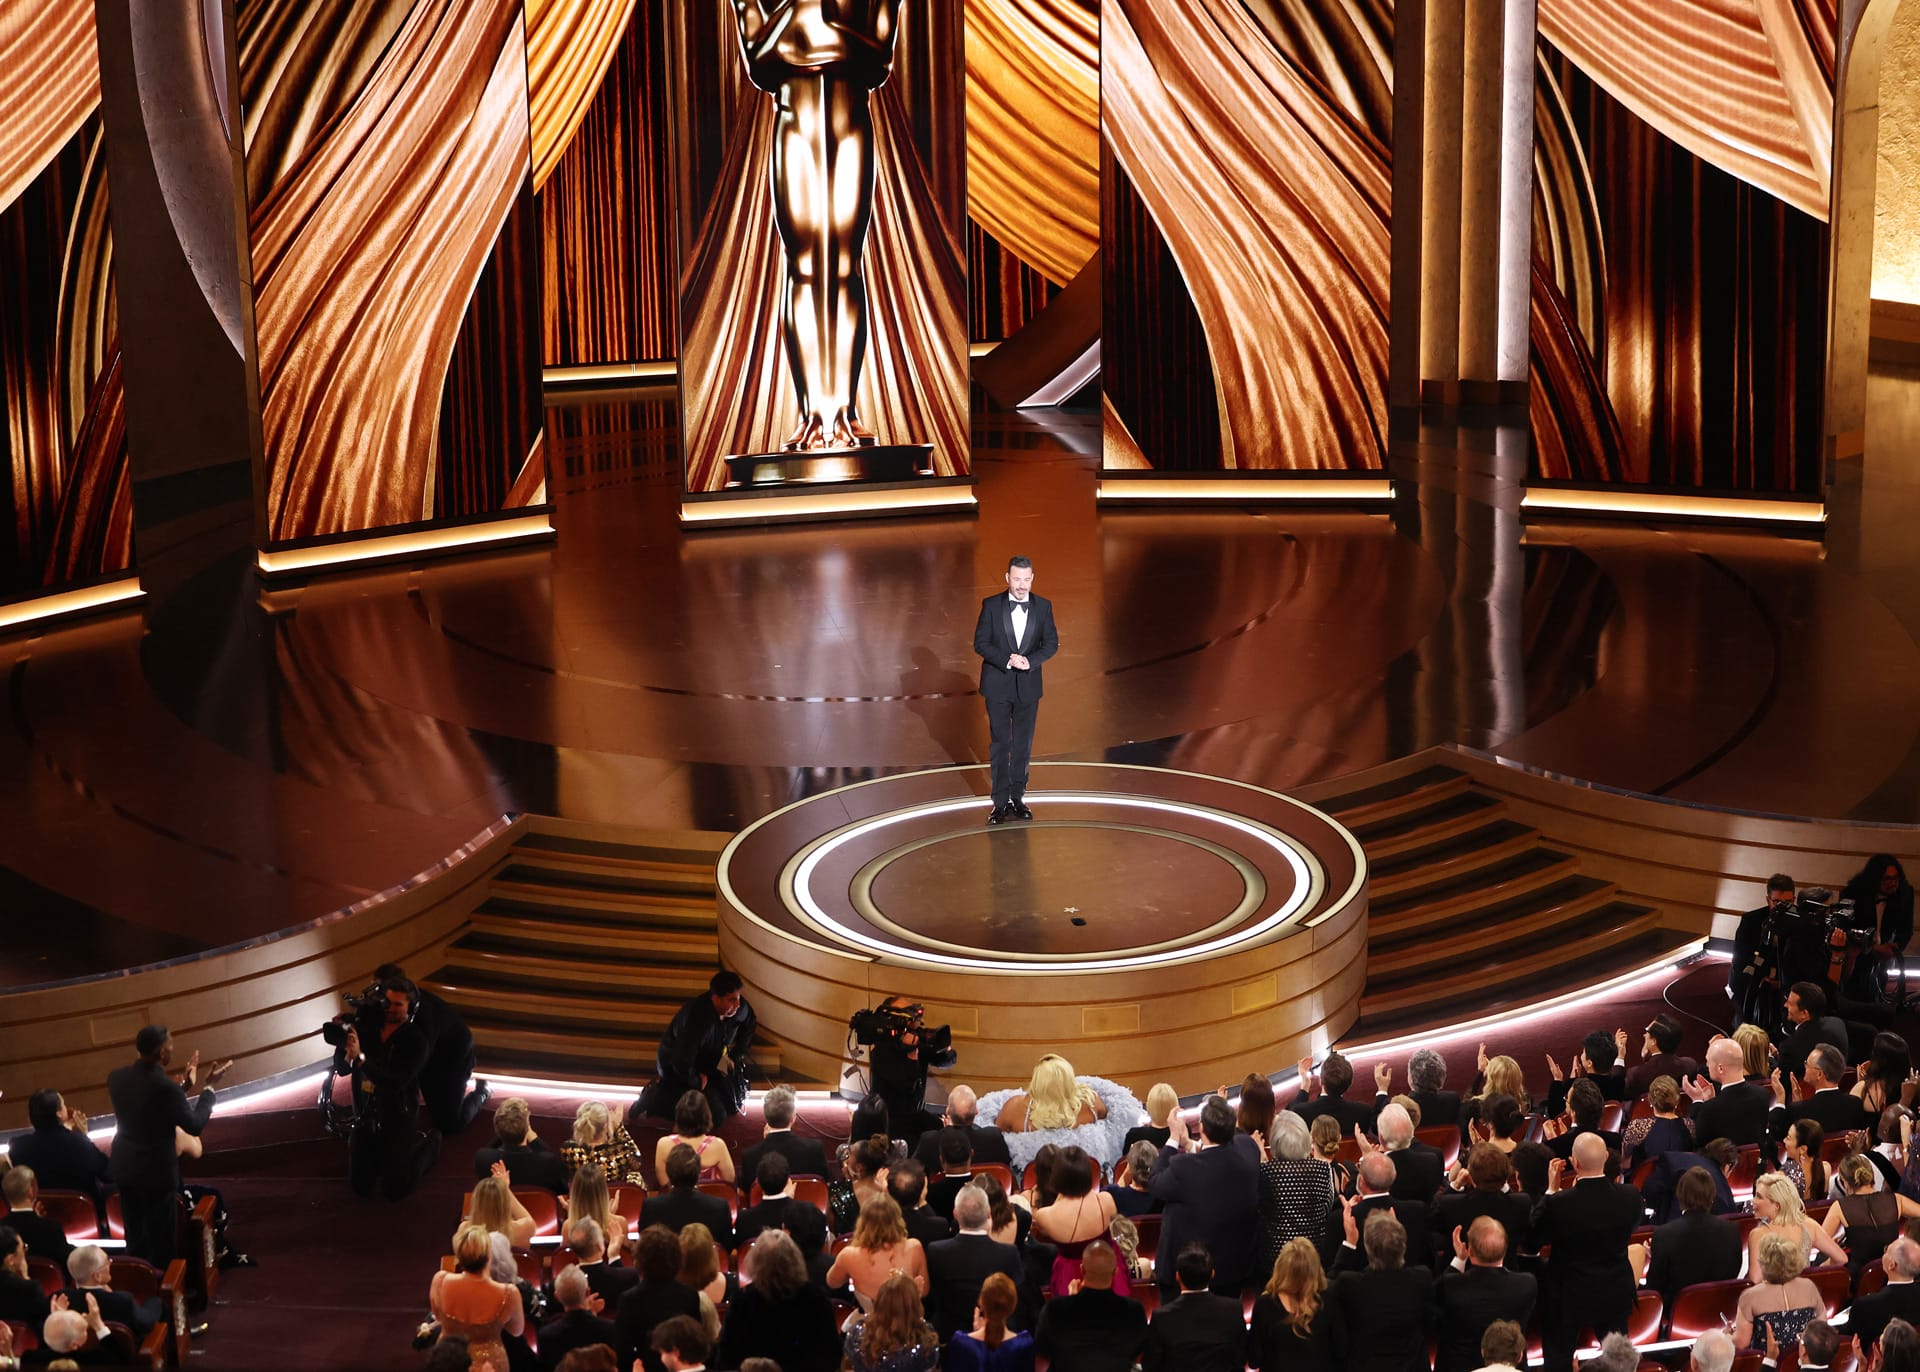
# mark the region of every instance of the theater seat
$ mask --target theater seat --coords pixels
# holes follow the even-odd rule
[[[1675,1339],[1693,1339],[1706,1332],[1726,1326],[1734,1319],[1741,1293],[1747,1289],[1748,1283],[1738,1279],[1696,1284],[1681,1288],[1675,1295],[1668,1322],[1668,1337]]]
[[[558,1203],[556,1196],[543,1188],[532,1188],[513,1188],[513,1195],[534,1219],[536,1223],[535,1237],[551,1237],[558,1234],[560,1226]]]
[[[60,1224],[68,1240],[76,1245],[95,1242],[102,1236],[93,1198],[78,1192],[51,1190],[44,1190],[39,1193],[40,1211],[46,1217]]]
[[[739,1191],[734,1183],[723,1181],[702,1181],[697,1184],[697,1190],[704,1194],[722,1199],[728,1203],[730,1215],[737,1216],[739,1205]]]
[[[50,1296],[64,1289],[66,1284],[66,1272],[59,1264],[50,1259],[28,1256],[29,1275],[40,1284],[45,1292]]]
[[[1620,1102],[1615,1101],[1604,1105],[1600,1122],[1600,1129],[1605,1132],[1616,1133],[1623,1129],[1626,1121],[1626,1107]]]
[[[626,1219],[628,1234],[637,1233],[641,1211],[646,1195],[642,1188],[625,1185],[613,1188],[611,1197],[614,1208]]]
[[[5,1321],[12,1335],[14,1352],[16,1355],[37,1350],[40,1346],[38,1334],[32,1327],[22,1322]]]
[[[972,1172],[993,1175],[999,1180],[1003,1189],[1010,1195],[1014,1192],[1012,1173],[1008,1166],[996,1163],[976,1163],[972,1165]]]
[[[1415,1131],[1415,1138],[1442,1152],[1445,1166],[1450,1169],[1459,1159],[1461,1148],[1461,1138],[1457,1125],[1440,1125],[1436,1126],[1423,1126]]]
[[[1852,1292],[1852,1276],[1844,1266],[1834,1265],[1808,1269],[1805,1274],[1821,1293],[1826,1306],[1826,1318],[1832,1319],[1849,1304]]]
[[[1887,1275],[1881,1259],[1875,1259],[1862,1269],[1857,1282],[1855,1292],[1856,1298],[1870,1294],[1887,1286]]]
[[[1738,1160],[1729,1180],[1730,1189],[1737,1195],[1751,1191],[1760,1169],[1760,1151],[1757,1145],[1745,1145],[1738,1149]]]
[[[794,1199],[810,1204],[824,1213],[829,1213],[828,1183],[825,1178],[814,1175],[796,1175],[791,1177]],[[759,1205],[764,1198],[762,1188],[756,1180],[749,1192],[749,1205]]]

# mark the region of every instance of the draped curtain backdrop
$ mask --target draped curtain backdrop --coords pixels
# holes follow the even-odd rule
[[[532,222],[526,51],[520,0],[242,0],[237,9],[267,489],[264,535],[269,544],[492,513],[541,501],[545,483],[538,401],[539,262]]]
[[[1109,156],[1103,229],[1105,465],[1112,468],[1281,471],[1378,469],[1385,457],[1390,192],[1392,15],[1387,0],[1105,0],[1101,11],[1103,133]]]
[[[0,402],[5,406],[0,448],[6,467],[10,536],[0,541],[0,598],[11,598],[125,570],[132,562],[132,518],[123,388],[114,296],[105,160],[99,115],[99,73],[92,0],[44,0],[0,15],[0,196]]]

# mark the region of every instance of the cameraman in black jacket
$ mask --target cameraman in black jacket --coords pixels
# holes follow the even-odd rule
[[[356,1111],[349,1147],[349,1181],[355,1193],[364,1196],[376,1189],[391,1202],[410,1193],[437,1159],[442,1141],[438,1130],[418,1131],[421,1096],[421,1074],[430,1057],[431,1044],[415,1022],[419,991],[405,977],[379,982],[351,1013],[335,1021],[346,1029],[335,1050],[334,1072],[351,1072]]]
[[[447,1138],[461,1135],[490,1100],[491,1090],[486,1081],[474,1080],[472,1091],[467,1088],[477,1063],[473,1034],[453,1006],[431,992],[416,986],[417,1002],[414,1024],[428,1044],[428,1059],[420,1074],[420,1089],[433,1125]],[[384,964],[375,971],[375,980],[383,985],[411,983],[401,966]]]
[[[940,1118],[925,1108],[924,1102],[929,1069],[950,1067],[958,1058],[951,1046],[951,1027],[927,1028],[924,1007],[898,995],[884,1000],[878,1010],[857,1012],[850,1025],[858,1042],[868,1045],[873,1090],[887,1105],[891,1133],[913,1148],[924,1133],[940,1127]]]

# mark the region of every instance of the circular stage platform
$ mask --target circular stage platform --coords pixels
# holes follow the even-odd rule
[[[839,1080],[850,1014],[897,993],[926,1004],[929,1023],[951,1023],[960,1060],[947,1076],[984,1090],[1023,1083],[1040,1053],[1062,1051],[1079,1071],[1107,1076],[1141,1091],[1158,1079],[1193,1093],[1257,1067],[1269,1072],[1326,1046],[1354,1022],[1366,971],[1366,864],[1356,839],[1329,816],[1268,789],[1188,772],[1117,764],[1037,763],[1026,798],[1035,820],[988,827],[987,768],[976,766],[910,773],[836,789],[786,807],[748,827],[729,844],[718,864],[722,960],[742,974],[761,1023],[783,1043],[783,1061],[820,1080]]]

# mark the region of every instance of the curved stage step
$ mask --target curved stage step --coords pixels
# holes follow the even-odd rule
[[[1579,859],[1557,849],[1538,829],[1512,818],[1504,800],[1477,789],[1466,772],[1435,764],[1392,780],[1343,793],[1317,794],[1312,802],[1354,830],[1370,860],[1368,975],[1353,1036],[1375,1040],[1533,1004],[1581,986],[1596,984],[1697,944],[1699,936],[1665,926],[1657,908],[1622,898],[1616,883],[1583,871]]]
[[[651,1078],[659,1038],[682,1002],[703,990],[718,961],[714,872],[719,836],[644,835],[624,844],[531,830],[521,836],[442,966],[423,983],[456,1006],[473,1029],[482,1072],[640,1085]],[[760,1070],[781,1079],[782,1049],[762,1032],[752,1055]]]

